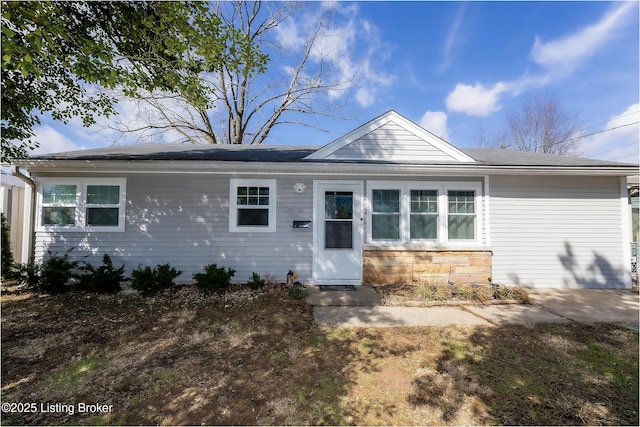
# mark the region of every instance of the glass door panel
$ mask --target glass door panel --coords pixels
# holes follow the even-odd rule
[[[353,192],[325,192],[325,249],[353,249]]]

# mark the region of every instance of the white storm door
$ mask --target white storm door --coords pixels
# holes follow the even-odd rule
[[[362,215],[363,183],[350,181],[344,182],[314,181],[314,260],[313,279],[316,284],[361,284],[362,276]]]

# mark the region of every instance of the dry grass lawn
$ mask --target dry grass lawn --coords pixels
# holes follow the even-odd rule
[[[551,324],[498,327],[369,328],[363,329],[320,328],[313,323],[311,306],[291,299],[279,286],[257,291],[237,290],[223,295],[204,295],[191,287],[148,298],[132,295],[102,296],[75,294],[56,296],[34,296],[5,290],[2,296],[2,403],[36,403],[37,411],[3,410],[2,425],[104,424],[155,425],[243,424],[248,425],[429,425],[488,424],[515,425],[638,424],[638,334],[612,325]],[[107,413],[78,412],[79,403],[113,405]],[[66,404],[66,411],[41,412],[41,405]]]

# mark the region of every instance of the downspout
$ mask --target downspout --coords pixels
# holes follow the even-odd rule
[[[34,230],[35,220],[36,194],[34,181],[29,177],[22,173],[17,166],[11,166],[12,175],[24,182],[29,188],[30,196],[28,212],[24,212],[25,216],[28,214],[28,221],[25,221],[26,230],[23,229],[23,247],[21,257],[21,262],[25,263],[28,262],[34,258],[34,248],[35,234]],[[25,202],[25,211],[27,211],[26,206],[27,206]]]

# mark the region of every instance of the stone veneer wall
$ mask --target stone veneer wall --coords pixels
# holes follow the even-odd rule
[[[490,283],[492,264],[492,252],[488,250],[475,251],[469,250],[369,250],[365,249],[363,255],[363,283],[371,285],[396,284],[445,284],[450,280],[455,284],[482,283],[486,284]]]

